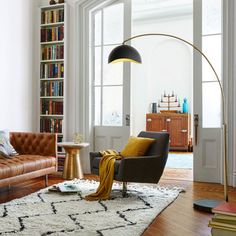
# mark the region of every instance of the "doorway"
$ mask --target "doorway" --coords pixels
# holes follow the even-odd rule
[[[153,36],[143,38],[139,40],[133,40],[132,45],[142,54],[142,66],[138,65],[132,64],[131,69],[131,105],[132,109],[131,120],[131,133],[137,135],[140,130],[158,131],[170,133],[170,145],[171,151],[169,154],[166,168],[181,169],[187,169],[193,171],[193,155],[191,141],[193,137],[192,133],[193,127],[193,54],[192,48],[182,42],[166,37],[158,37]],[[193,4],[192,0],[186,1],[149,1],[133,1],[132,8],[132,35],[160,32],[179,36],[193,43]],[[185,99],[188,107],[183,115],[183,100]],[[151,114],[153,110],[152,104],[156,104],[155,114]]]
[[[166,94],[171,96],[172,94],[177,95],[180,100],[177,102],[179,106],[179,111],[181,112],[183,98],[187,97],[189,110],[188,111],[191,115],[191,136],[195,154],[194,159],[194,166],[195,172],[194,179],[203,181],[220,182],[220,164],[221,146],[219,142],[220,138],[220,131],[219,126],[213,125],[204,126],[209,117],[220,117],[220,102],[212,108],[209,104],[212,99],[218,99],[219,95],[216,85],[209,76],[209,70],[200,55],[193,55],[192,49],[182,43],[166,39],[165,40],[156,38],[144,39],[131,42],[142,54],[143,59],[143,63],[142,67],[132,64],[131,73],[131,120],[131,134],[137,135],[139,130],[146,130],[146,125],[145,114],[150,113],[150,104],[155,102],[158,104],[159,99]],[[153,28],[154,32],[159,31],[178,35],[192,42],[200,48],[210,48],[209,45],[217,45],[217,48],[221,48],[221,42],[217,36],[221,36],[221,32],[211,31],[204,35],[203,27],[212,16],[207,15],[208,12],[218,19],[218,12],[221,11],[222,6],[211,0],[203,1],[209,5],[204,7],[200,1],[185,0],[181,6],[179,1],[149,1],[141,0],[137,1],[133,1],[133,10],[136,2],[140,5],[136,8],[136,14],[132,14],[138,23],[142,25],[142,30],[134,32],[135,27],[132,21],[132,35],[150,30],[143,25],[149,23]],[[221,61],[221,55],[217,53],[207,52],[212,55],[210,59],[217,62],[214,66],[219,66],[219,57]],[[198,130],[194,125],[193,118],[196,112],[199,116]],[[171,21],[177,22],[182,22],[179,26],[180,32],[177,27],[171,28]],[[209,170],[216,172],[216,178],[212,178],[207,174]],[[156,22],[153,18],[157,17],[159,22],[159,28],[155,27]],[[185,25],[183,22],[188,18],[193,22]],[[191,29],[187,27],[192,27],[193,34],[184,35],[187,31],[191,32]],[[152,15],[152,20],[148,23],[147,15]],[[136,15],[141,12],[141,21]],[[93,134],[92,138],[93,142],[97,138]],[[150,9],[147,9],[147,4],[151,4]],[[193,9],[198,13],[193,16]],[[152,4],[160,4],[155,8]],[[210,89],[213,93],[206,93]],[[127,119],[123,116],[123,123]],[[196,15],[202,19],[197,20]],[[221,18],[217,23],[221,24]],[[159,77],[162,84],[160,87]],[[211,152],[214,147],[215,153]],[[213,8],[213,12],[208,10]],[[151,56],[155,59],[150,60]],[[95,108],[94,102],[92,108]],[[114,3],[119,1],[111,1]],[[180,57],[181,53],[184,57]],[[218,59],[214,58],[218,55]],[[194,84],[192,78],[194,77]]]

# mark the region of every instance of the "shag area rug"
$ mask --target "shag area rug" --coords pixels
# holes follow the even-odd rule
[[[47,188],[22,198],[11,201],[0,205],[0,235],[31,235],[35,236],[40,235],[86,235],[123,236],[121,235],[130,236],[141,235],[156,216],[175,200],[181,191],[178,187],[170,189],[157,186],[153,187],[134,184],[128,185],[128,196],[123,198],[120,190],[121,186],[115,182],[113,185],[111,200],[103,201],[95,201],[91,202],[84,200],[84,196],[95,191],[99,182],[84,180],[76,180],[80,185],[81,193],[65,194],[53,192],[48,192]]]

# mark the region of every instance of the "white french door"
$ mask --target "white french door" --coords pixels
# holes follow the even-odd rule
[[[92,15],[93,29],[92,46],[91,48],[93,73],[92,78],[92,88],[93,110],[92,108],[94,143],[94,150],[97,151],[108,149],[112,149],[121,150],[130,135],[130,64],[128,63],[108,64],[108,57],[111,50],[122,43],[124,39],[130,37],[131,27],[131,1],[125,0],[120,1],[113,1],[111,4],[96,10]]]
[[[198,52],[194,52],[194,133],[194,181],[213,182],[221,183],[222,177],[222,131],[221,127],[222,105],[220,90],[220,88],[215,76],[209,65],[206,61]],[[222,0],[194,0],[194,44],[200,48],[206,55],[212,63],[221,80],[222,50]]]

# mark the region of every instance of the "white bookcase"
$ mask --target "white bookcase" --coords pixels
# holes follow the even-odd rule
[[[66,22],[67,16],[67,5],[65,4],[59,4],[44,6],[40,7],[40,58],[39,62],[40,66],[39,86],[40,90],[39,95],[40,93],[39,129],[40,132],[58,133],[58,142],[65,141],[66,137],[66,83],[68,79],[67,76],[67,56],[66,58],[67,46],[66,42],[67,30]],[[60,146],[58,148],[58,169],[59,171],[63,169],[65,156]]]

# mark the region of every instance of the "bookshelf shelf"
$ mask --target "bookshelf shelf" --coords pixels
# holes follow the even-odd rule
[[[66,83],[68,79],[66,78],[67,72],[66,66],[67,62],[66,54],[67,50],[66,46],[67,16],[67,4],[63,3],[64,4],[59,4],[44,6],[40,6],[40,22],[39,26],[40,30],[40,40],[39,44],[40,50],[40,56],[39,63],[40,67],[39,84],[40,91],[39,92],[39,131],[42,132],[57,133],[58,143],[65,141],[66,135],[66,129],[65,125],[66,117],[66,98]],[[58,146],[58,169],[63,170],[64,157],[65,155],[61,147]]]
[[[64,21],[62,22],[51,23],[45,24],[41,24],[40,27],[44,27],[57,26],[64,25]]]
[[[40,81],[51,81],[60,80],[64,80],[64,78],[40,78]]]
[[[56,59],[52,60],[42,60],[39,62],[44,63],[49,63],[60,62],[64,62],[64,59]]]
[[[63,115],[52,114],[44,115],[46,114],[41,114],[40,117],[59,117],[63,118],[65,116]]]
[[[65,8],[66,4],[64,3],[61,4],[49,5],[42,6],[40,7],[41,11],[46,10],[57,9],[61,9]]]
[[[44,42],[40,42],[41,45],[45,45],[58,44],[64,44],[65,43],[64,40],[58,40],[60,41],[56,40],[58,41],[50,41]]]
[[[40,99],[62,99],[65,97],[63,96],[41,96]]]

